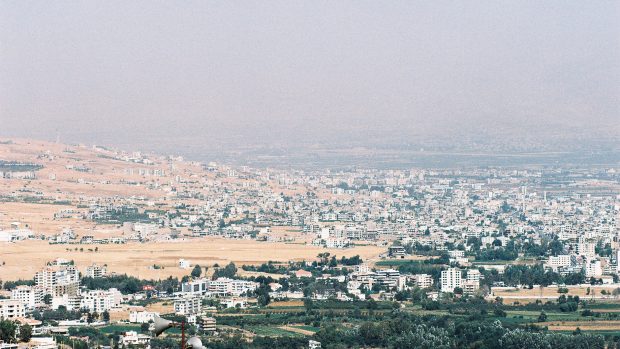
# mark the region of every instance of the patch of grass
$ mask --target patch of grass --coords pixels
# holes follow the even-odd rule
[[[386,266],[384,267],[398,266],[410,264],[422,264],[422,261],[413,260],[401,259],[396,259],[392,260],[382,260],[375,263],[376,266]]]
[[[109,325],[99,328],[99,329],[102,333],[109,334],[115,333],[116,332],[120,332],[135,331],[140,332],[140,326],[134,325]]]
[[[583,308],[594,310],[598,309],[605,310],[616,309],[620,309],[620,303],[588,303],[586,307]]]
[[[315,332],[315,333],[319,331],[321,329],[318,327],[311,326],[307,325],[300,325],[296,326],[290,326],[292,327],[302,329],[308,331]]]

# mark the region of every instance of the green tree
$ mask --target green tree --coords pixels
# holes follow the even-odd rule
[[[543,322],[547,321],[547,316],[545,312],[543,311],[542,311],[539,316],[538,318],[538,322]]]
[[[43,298],[43,302],[47,305],[51,305],[52,303],[52,299],[53,299],[51,294],[46,294]]]
[[[0,320],[0,341],[3,341],[7,343],[14,343],[16,338],[16,334],[17,326],[15,322],[9,320],[5,320],[4,319]]]
[[[148,323],[142,323],[140,327],[140,331],[143,333],[147,333],[149,332],[150,324]]]
[[[310,298],[305,298],[303,303],[306,310],[306,312],[310,312],[313,308],[314,304],[312,299]]]
[[[25,324],[21,326],[19,331],[20,339],[23,342],[29,342],[32,336],[32,328],[29,324]]]
[[[190,275],[195,278],[199,278],[202,274],[202,269],[200,265],[195,265]]]

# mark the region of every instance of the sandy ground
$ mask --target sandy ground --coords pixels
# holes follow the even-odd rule
[[[49,261],[59,258],[74,260],[80,271],[84,272],[86,267],[92,263],[107,264],[109,271],[149,279],[163,279],[171,275],[178,277],[189,274],[190,270],[178,269],[177,264],[179,259],[184,258],[194,264],[210,266],[216,263],[223,265],[233,260],[238,267],[244,264],[259,264],[269,261],[314,260],[319,253],[327,251],[333,255],[350,257],[358,254],[365,259],[374,258],[385,250],[375,246],[363,246],[346,249],[326,249],[309,245],[262,242],[216,238],[205,238],[178,242],[113,245],[51,245],[43,241],[25,241],[17,243],[0,243],[0,280],[29,279]],[[163,269],[151,269],[154,264],[165,267]],[[84,248],[83,252],[75,251],[75,247]],[[88,252],[97,246],[98,252]]]
[[[303,328],[298,328],[290,326],[281,326],[278,328],[293,332],[303,334],[301,335],[311,336],[315,334],[315,332],[307,330],[301,329]]]
[[[493,296],[495,297],[499,296],[507,300],[513,301],[513,299],[544,299],[546,300],[555,299],[561,296],[562,294],[558,292],[558,287],[545,287],[543,288],[535,287],[532,289],[520,289],[500,290],[496,288],[493,288]],[[568,292],[566,295],[576,295],[583,299],[588,299],[593,298],[598,299],[602,298],[607,299],[612,299],[617,298],[612,296],[603,296],[600,292],[604,290],[610,293],[619,286],[617,285],[612,285],[608,286],[567,286]],[[588,290],[590,287],[590,294],[587,296]]]

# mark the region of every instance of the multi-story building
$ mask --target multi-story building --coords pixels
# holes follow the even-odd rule
[[[6,319],[13,320],[11,319],[21,318],[25,317],[25,307],[23,302],[16,300],[0,300],[0,319]]]
[[[212,317],[201,317],[200,320],[200,327],[203,332],[212,332],[210,333],[216,332],[216,319]]]
[[[585,272],[585,276],[589,278],[597,278],[601,277],[603,273],[602,269],[602,265],[600,260],[588,260],[584,265]]]
[[[186,282],[182,284],[182,293],[194,295],[203,294],[209,294],[219,296],[225,296],[229,295],[238,296],[248,291],[253,291],[257,289],[259,285],[258,283],[249,281],[226,278],[219,278],[215,280],[211,280],[204,278]]]
[[[122,295],[118,290],[114,288],[106,291],[100,290],[93,290],[82,293],[81,298],[80,304],[80,308],[87,309],[91,312],[96,312],[101,313],[109,310],[120,305],[122,299]]]
[[[189,296],[191,297],[185,297],[178,299],[174,300],[174,310],[176,314],[183,315],[191,315],[200,313],[201,309],[201,298],[197,297]]]
[[[182,283],[181,291],[185,294],[201,295],[207,292],[208,288],[209,280],[205,278],[199,278],[201,279],[196,279],[186,282]]]
[[[477,269],[469,269],[467,270],[466,279],[467,281],[474,282],[479,284],[481,278],[481,274],[479,270]]]
[[[400,273],[398,270],[390,269],[385,270],[380,270],[376,271],[375,276],[376,281],[382,286],[388,288],[399,288],[399,283]]]
[[[151,322],[155,320],[155,317],[159,315],[160,314],[156,312],[140,311],[131,311],[129,315],[129,322],[134,323],[147,323]]]
[[[44,292],[42,288],[37,286],[29,286],[21,285],[14,288],[11,292],[11,299],[14,300],[21,301],[27,309],[33,309],[43,305]]]
[[[422,288],[431,288],[433,285],[433,279],[431,275],[427,274],[415,274],[417,275],[413,275],[413,279],[417,287]]]
[[[87,267],[86,272],[86,277],[97,278],[103,277],[108,274],[107,273],[107,266],[105,265],[101,266],[96,264],[92,264],[92,265]]]
[[[454,292],[454,289],[458,287],[459,289],[462,285],[462,281],[461,270],[457,268],[450,268],[441,272],[440,283],[440,288],[442,292]]]
[[[582,238],[579,239],[579,243],[575,246],[576,248],[576,253],[579,255],[584,256],[588,258],[595,258],[596,256],[595,249],[596,245],[595,243],[587,242]]]
[[[80,280],[78,271],[72,264],[67,266],[57,266],[47,267],[35,274],[35,284],[43,289],[45,294],[50,294],[54,297],[59,297],[64,294],[68,294],[72,296],[77,294]]]
[[[571,266],[571,255],[565,254],[567,255],[549,256],[547,263],[547,267],[557,272],[559,267],[560,268],[566,268],[570,266]]]

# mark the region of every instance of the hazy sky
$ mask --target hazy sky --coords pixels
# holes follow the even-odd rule
[[[581,132],[620,134],[620,1],[289,1],[43,1],[5,0],[0,2],[0,136],[21,136],[54,139],[59,131],[62,140],[143,146],[151,142],[173,146],[188,143],[205,147],[222,144],[320,142],[353,138],[374,141],[393,133],[398,138],[468,133],[472,135],[500,130],[519,134],[529,128],[547,133],[563,126]]]

